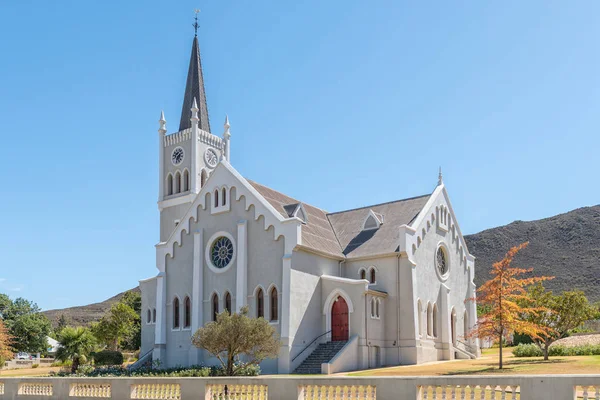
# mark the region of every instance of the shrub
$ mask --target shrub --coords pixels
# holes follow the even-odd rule
[[[93,353],[92,356],[95,365],[101,366],[122,365],[124,358],[122,352],[116,351],[105,350],[97,353]]]
[[[71,360],[68,360],[64,361],[56,361],[54,362],[49,366],[54,367],[61,367],[70,366],[72,365],[72,361]]]
[[[529,335],[515,333],[513,339],[513,344],[514,346],[518,346],[520,344],[529,344],[533,343],[533,341]]]
[[[549,357],[564,356],[581,356],[600,355],[600,345],[587,345],[568,347],[559,345],[549,347]],[[513,350],[513,355],[516,357],[534,357],[543,356],[543,354],[539,347],[533,344],[521,344]]]
[[[32,369],[38,368],[39,366],[39,364],[33,364],[32,367]]]
[[[543,356],[543,352],[537,345],[533,344],[520,344],[513,349],[513,355],[516,357],[539,357]]]
[[[225,370],[221,367],[211,366],[213,367],[202,366],[180,367],[164,369],[141,368],[136,370],[130,370],[121,366],[92,367],[87,365],[78,368],[77,373],[73,375],[68,371],[61,371],[50,375],[64,377],[70,377],[74,376],[79,377],[204,377],[225,376]],[[256,376],[260,374],[260,367],[256,365],[248,365],[241,369],[239,375],[244,376]]]
[[[568,347],[557,345],[549,347],[549,356],[581,356],[600,355],[600,345],[587,345]]]

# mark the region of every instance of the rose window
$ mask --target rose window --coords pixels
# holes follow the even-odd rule
[[[446,259],[446,255],[443,249],[441,247],[437,249],[436,260],[436,266],[439,272],[442,276],[446,274],[448,271],[448,267]]]
[[[228,266],[231,262],[233,257],[234,251],[233,244],[229,238],[223,236],[216,239],[213,244],[211,248],[211,260],[213,264],[216,268],[224,268]]]

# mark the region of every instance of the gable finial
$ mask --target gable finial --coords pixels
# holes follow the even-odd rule
[[[196,9],[194,10],[195,14],[195,21],[193,25],[195,31],[195,35],[197,38],[197,33],[199,25],[198,22],[198,14],[200,11],[200,9]]]
[[[438,182],[438,186],[443,184],[442,171],[441,165],[439,168]]]
[[[159,121],[159,133],[164,135],[167,131],[166,126],[166,120],[164,116],[164,111],[161,110],[161,113]]]

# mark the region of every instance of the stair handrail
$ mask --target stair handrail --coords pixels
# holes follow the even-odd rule
[[[461,341],[457,339],[456,342],[461,344],[466,348],[462,351],[466,351],[474,355],[476,355],[473,353],[476,353],[476,349],[474,352],[474,346],[471,345],[467,343]],[[457,348],[459,347],[454,346]]]
[[[314,339],[299,353],[293,358],[292,358],[291,362],[293,362],[306,350],[316,341],[323,336],[331,332],[331,330],[328,331],[320,335]]]
[[[131,369],[132,370],[136,368],[137,368],[137,364],[141,362],[143,360],[154,351],[151,349],[143,355],[139,357],[138,356],[138,360],[128,366],[127,365],[127,369]]]

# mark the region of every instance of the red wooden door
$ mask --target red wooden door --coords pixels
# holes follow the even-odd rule
[[[349,316],[348,310],[348,306],[346,302],[343,297],[338,297],[334,303],[332,309],[331,314],[332,328],[332,341],[347,341],[349,337],[349,327],[348,320]]]

